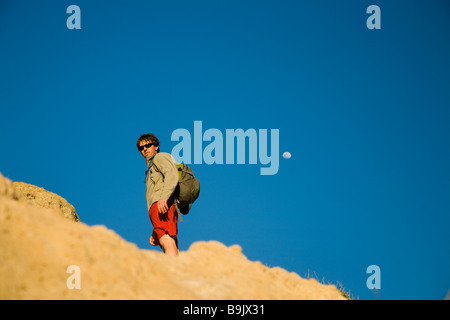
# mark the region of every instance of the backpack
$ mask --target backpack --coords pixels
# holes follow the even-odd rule
[[[174,192],[175,196],[175,205],[178,212],[184,215],[188,214],[193,204],[199,196],[200,190],[200,184],[199,180],[195,177],[192,170],[189,166],[185,164],[175,163],[178,173],[178,183],[176,187]],[[153,165],[156,170],[161,173],[164,180],[164,176],[157,166],[153,163],[153,159],[149,166],[149,168]],[[148,171],[147,169],[146,173],[147,175]]]
[[[200,184],[199,180],[195,177],[192,170],[188,165],[184,164],[176,163],[177,168],[179,176],[179,181],[177,186],[175,190],[175,200],[179,210],[184,215],[188,214],[193,204],[199,196],[200,190]]]

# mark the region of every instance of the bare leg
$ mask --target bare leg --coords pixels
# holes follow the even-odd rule
[[[167,256],[177,256],[179,252],[174,239],[168,235],[166,234],[159,239],[159,243],[161,248]]]

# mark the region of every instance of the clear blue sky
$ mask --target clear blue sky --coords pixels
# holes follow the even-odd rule
[[[157,251],[147,243],[152,229],[146,210],[144,177],[145,163],[134,146],[141,133],[153,132],[161,139],[161,149],[170,153],[176,142],[170,140],[172,132],[181,127],[193,133],[194,121],[202,121],[203,131],[214,127],[225,135],[226,129],[279,129],[280,166],[277,175],[259,175],[261,164],[195,164],[191,166],[201,181],[201,194],[191,213],[179,225],[180,250],[187,250],[194,241],[212,240],[241,245],[246,256],[270,266],[279,266],[305,277],[308,272],[333,283],[340,282],[359,299],[443,299],[450,287],[450,55],[450,3],[444,0],[420,1],[122,1],[34,1],[0,0],[0,172],[12,180],[29,182],[61,195],[74,205],[82,221],[90,225],[103,224],[140,247]],[[377,295],[366,287],[366,268],[377,264],[381,270],[381,290]],[[81,8],[81,30],[68,30],[66,8],[73,3]],[[368,30],[366,7],[374,4],[381,8],[381,30]],[[280,156],[287,150],[293,155],[289,160]]]

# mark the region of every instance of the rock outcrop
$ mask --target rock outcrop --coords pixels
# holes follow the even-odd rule
[[[0,174],[0,299],[345,299],[335,286],[322,284],[313,279],[304,279],[296,274],[277,267],[270,268],[259,262],[252,262],[247,259],[238,245],[228,247],[216,241],[198,242],[177,257],[168,257],[156,250],[143,250],[132,244],[104,226],[89,226],[81,222],[75,223],[72,215],[61,214],[61,209],[67,206],[67,201],[51,196],[44,189],[14,184]]]
[[[27,183],[21,182],[13,182],[12,184],[16,194],[23,199],[27,200],[30,204],[38,207],[45,208],[57,209],[62,216],[68,219],[78,222],[80,221],[75,209],[67,200],[60,196],[56,194],[39,187]]]

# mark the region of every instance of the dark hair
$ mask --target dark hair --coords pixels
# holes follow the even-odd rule
[[[152,143],[156,146],[158,146],[160,145],[160,141],[159,140],[154,134],[150,133],[146,134],[144,134],[139,137],[136,144],[137,148],[139,148],[140,142],[145,141],[145,142],[147,141]],[[158,152],[160,151],[158,147],[157,153]]]

